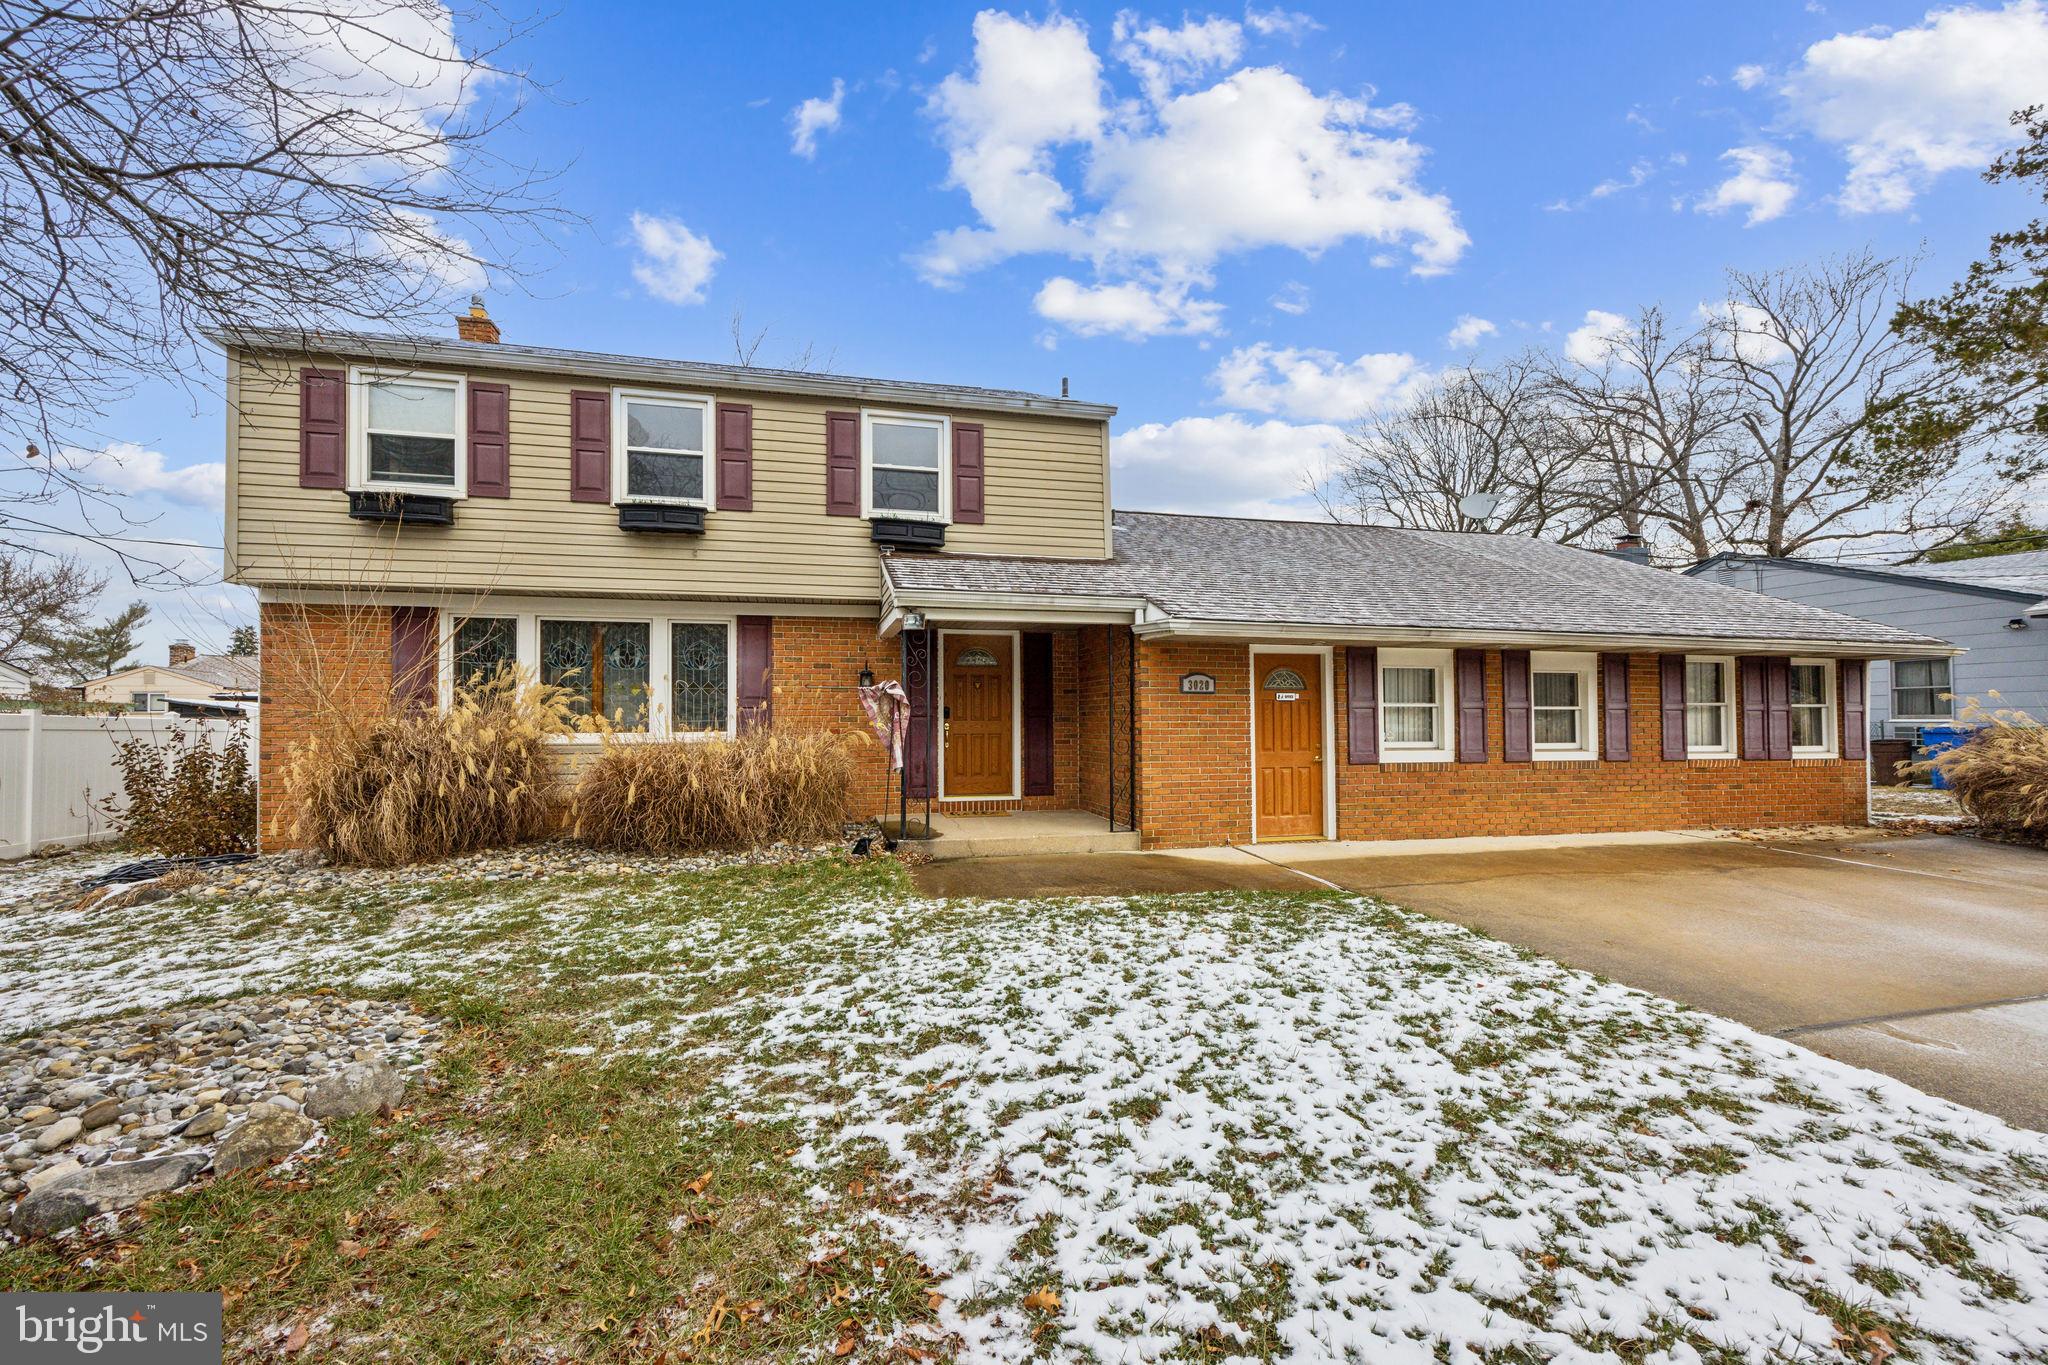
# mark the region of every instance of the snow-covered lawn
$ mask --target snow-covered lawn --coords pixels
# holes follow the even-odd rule
[[[294,987],[490,991],[520,980],[574,986],[586,1001],[582,1047],[719,1060],[718,1114],[795,1124],[794,1162],[817,1173],[803,1217],[829,1242],[834,1220],[873,1220],[937,1272],[943,1303],[924,1344],[969,1360],[1748,1361],[1856,1360],[2048,1361],[2048,1139],[1743,1029],[1364,898],[1241,894],[1073,901],[932,902],[915,897],[892,868],[875,868],[808,896],[787,872],[725,874],[695,890],[682,879],[561,879],[514,887],[262,903],[169,900],[100,921],[72,912],[0,910],[0,1017],[9,1031],[195,995]],[[849,1170],[887,1197],[845,1198]]]

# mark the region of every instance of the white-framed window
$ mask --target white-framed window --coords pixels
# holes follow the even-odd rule
[[[159,713],[167,710],[167,693],[155,691],[137,691],[131,693],[130,711],[141,713]]]
[[[1836,681],[1835,665],[1832,660],[1795,658],[1790,661],[1788,690],[1792,753],[1796,756],[1829,756],[1836,751],[1835,697]]]
[[[862,414],[862,490],[863,516],[944,522],[950,521],[950,422],[946,417],[865,410]]]
[[[1530,696],[1532,756],[1537,759],[1586,759],[1595,757],[1596,659],[1591,653],[1533,652],[1530,656]]]
[[[613,733],[657,739],[726,737],[736,731],[736,615],[694,604],[655,604],[593,600],[495,599],[469,612],[440,612],[440,695],[446,705],[458,690],[476,687],[506,664],[515,664],[537,681],[566,689],[578,716],[602,715]],[[595,743],[594,734],[564,737],[564,743]]]
[[[1890,662],[1892,686],[1892,717],[1899,720],[1944,721],[1953,718],[1951,659],[1939,658],[1896,660]]]
[[[1734,754],[1734,662],[1732,658],[1687,656],[1685,660],[1684,689],[1687,752],[1689,757],[1726,757]]]
[[[613,390],[613,486],[615,502],[657,503],[709,508],[713,505],[713,477],[710,445],[713,431],[713,400],[707,396],[622,389]]]
[[[461,375],[356,367],[350,371],[349,456],[348,488],[352,491],[393,492],[452,498],[466,497],[466,382]]]
[[[1378,655],[1380,756],[1383,762],[1449,761],[1453,755],[1452,652],[1447,650],[1381,649]]]

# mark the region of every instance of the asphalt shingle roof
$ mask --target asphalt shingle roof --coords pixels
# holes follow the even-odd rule
[[[175,671],[197,678],[222,690],[256,692],[260,687],[261,676],[258,658],[248,656],[222,655],[198,655],[188,661],[175,667]]]
[[[884,569],[895,589],[1140,598],[1181,620],[1455,631],[1807,641],[1848,645],[1932,644],[1931,637],[1558,544],[1521,537],[1360,526],[1116,511],[1114,557],[1105,562],[940,555],[886,555]]]
[[[1893,566],[1888,572],[2034,594],[2048,598],[2048,550],[2004,554],[1957,561]]]

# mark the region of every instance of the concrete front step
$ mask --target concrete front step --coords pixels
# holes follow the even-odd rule
[[[924,846],[934,860],[1006,856],[1029,856],[1138,851],[1142,844],[1138,832],[1111,831],[1105,818],[1082,812],[1057,811],[988,816],[933,816],[932,825],[936,837]]]

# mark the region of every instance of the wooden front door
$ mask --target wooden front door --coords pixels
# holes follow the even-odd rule
[[[944,796],[953,797],[1009,797],[1013,792],[1015,641],[1010,635],[948,634],[943,637]]]
[[[1263,654],[1253,655],[1254,755],[1256,810],[1254,837],[1259,840],[1312,839],[1324,837],[1323,713],[1321,659],[1319,655]]]

